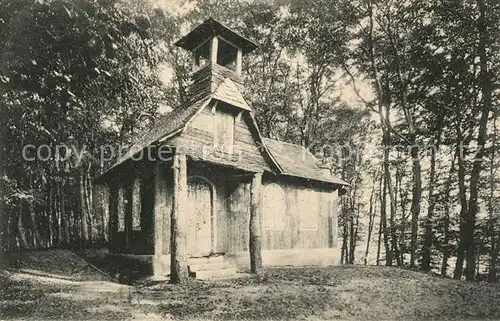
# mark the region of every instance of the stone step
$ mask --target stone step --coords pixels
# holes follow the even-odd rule
[[[190,274],[197,279],[203,279],[203,280],[220,278],[229,277],[236,275],[237,271],[236,268],[225,268],[227,269],[211,270],[204,270],[193,272]]]
[[[195,258],[189,258],[188,261],[188,265],[196,265],[214,263],[223,263],[224,261],[224,256],[222,255],[218,255],[220,256],[201,257]]]
[[[217,270],[230,268],[232,266],[227,262],[215,262],[215,263],[195,264],[190,264],[189,267],[189,271],[192,272],[200,271],[205,270]]]

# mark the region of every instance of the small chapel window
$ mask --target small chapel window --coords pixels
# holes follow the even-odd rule
[[[125,204],[124,191],[123,187],[119,187],[118,198],[118,232],[123,232],[125,229]]]
[[[318,194],[313,190],[303,189],[298,191],[299,193],[299,206],[298,206],[300,217],[300,226],[302,230],[310,230],[314,231],[318,229],[319,217],[319,203]]]
[[[133,186],[133,200],[132,229],[135,231],[140,231],[141,229],[141,201],[140,184],[140,180],[136,179]]]

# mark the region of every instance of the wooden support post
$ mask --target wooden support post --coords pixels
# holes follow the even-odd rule
[[[211,41],[211,65],[213,65],[217,64],[218,46],[218,40],[217,36],[214,36]]]
[[[238,48],[236,58],[236,73],[237,75],[241,75],[242,71],[242,50]]]
[[[185,155],[180,154],[176,151],[173,157],[173,191],[171,219],[171,261],[170,282],[176,284],[186,283],[188,279],[187,260],[186,228],[187,218],[187,164]]]
[[[143,171],[142,171],[140,187],[141,207],[141,231],[142,237],[146,239],[147,253],[155,254],[156,219],[155,214],[156,186],[155,182],[156,178],[155,171],[155,163],[146,161],[143,166]]]
[[[260,274],[262,270],[261,236],[261,218],[260,193],[260,189],[262,178],[262,173],[254,173],[251,184],[250,217],[249,227],[250,233],[249,246],[250,254],[250,258],[251,272],[255,274]]]
[[[163,163],[159,163],[157,164],[152,164],[153,168],[153,177],[151,181],[155,192],[155,196],[153,201],[155,204],[153,210],[153,220],[152,224],[154,225],[153,240],[153,250],[154,254],[153,259],[153,274],[156,278],[162,275],[167,275],[169,271],[165,271],[161,261],[161,257],[163,254],[163,245],[166,240],[164,240],[164,228],[166,228],[168,222],[164,222],[164,214],[162,209],[166,204],[162,202],[158,203],[156,197],[165,196],[160,192],[168,182],[163,181],[162,171],[164,166],[167,166]],[[159,206],[155,205],[159,204]]]
[[[117,182],[113,179],[109,184],[109,209],[108,207],[109,215],[108,227],[109,247],[110,252],[116,250],[116,236],[118,229],[118,208],[119,190],[119,186]]]

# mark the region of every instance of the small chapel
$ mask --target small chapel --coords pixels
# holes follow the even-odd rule
[[[178,41],[176,45],[192,53],[192,82],[187,100],[162,118],[121,157],[98,178],[98,182],[106,187],[109,193],[109,250],[112,255],[142,262],[147,268],[148,274],[174,278],[213,278],[230,276],[242,271],[258,272],[265,265],[329,265],[338,263],[339,251],[337,244],[337,215],[339,194],[348,184],[330,174],[308,150],[301,146],[263,137],[254,116],[254,112],[243,96],[244,81],[241,70],[245,55],[257,48],[256,44],[210,17]],[[147,151],[151,155],[163,155],[158,158],[145,157]]]

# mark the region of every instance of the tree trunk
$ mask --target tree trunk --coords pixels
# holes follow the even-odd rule
[[[33,228],[34,244],[35,248],[39,248],[42,246],[41,239],[38,227],[38,225],[36,221],[36,217],[33,204],[34,200],[32,200],[32,199],[28,201],[28,205],[31,222]]]
[[[456,147],[458,170],[459,197],[461,208],[460,212],[459,235],[459,241],[457,249],[457,258],[454,271],[454,279],[461,279],[463,272],[463,264],[465,259],[465,255],[467,240],[467,232],[466,228],[467,224],[467,205],[468,207],[467,199],[465,181],[465,165],[464,163],[465,151],[462,145],[463,143],[463,139],[462,130],[460,124],[457,124],[457,145]]]
[[[262,177],[262,173],[255,173],[252,178],[251,187],[250,213],[249,228],[250,236],[249,240],[250,260],[251,272],[255,274],[260,274],[262,271],[262,264],[261,241],[261,223],[260,190]]]
[[[80,227],[81,231],[82,243],[85,244],[89,239],[87,219],[87,208],[85,200],[85,190],[84,177],[84,173],[83,164],[80,168],[79,186],[80,206]]]
[[[413,124],[411,124],[409,138],[410,136],[410,141],[413,145],[411,149],[411,154],[413,165],[413,180],[414,182],[412,191],[411,218],[411,229],[410,252],[410,268],[414,268],[415,266],[417,246],[418,232],[418,223],[420,211],[420,205],[422,189],[421,184],[421,169],[419,152],[419,148],[416,141],[416,135],[413,128]]]
[[[420,206],[422,189],[421,184],[421,166],[419,152],[419,147],[417,143],[417,137],[415,127],[415,123],[413,119],[413,112],[407,103],[407,88],[406,81],[403,74],[402,60],[400,56],[399,49],[395,40],[391,25],[392,19],[387,19],[388,24],[385,28],[395,59],[397,73],[396,73],[399,85],[397,89],[400,100],[400,106],[402,107],[408,129],[408,143],[410,144],[412,161],[413,179],[411,212],[411,228],[410,251],[410,268],[414,268],[415,266],[417,248],[418,234],[418,222],[420,211]]]
[[[348,202],[350,209],[349,213],[351,214],[349,219],[350,225],[349,250],[349,264],[354,264],[355,258],[355,254],[357,243],[358,234],[359,228],[360,204],[356,203],[359,185],[359,177],[357,173],[357,167],[361,165],[362,160],[361,155],[356,155],[358,156],[352,159],[352,178],[353,186],[351,190],[351,196]]]
[[[354,265],[355,259],[355,253],[357,244],[359,228],[359,221],[361,209],[361,204],[357,204],[356,214],[355,227],[352,231],[350,255],[350,259],[349,263]]]
[[[386,212],[387,189],[387,177],[385,174],[384,177],[383,191],[381,194],[381,218],[383,238],[384,242],[385,254],[385,265],[391,266],[393,262],[393,254],[391,250],[388,236],[388,232]]]
[[[384,152],[384,171],[385,175],[384,180],[384,200],[388,193],[389,198],[390,212],[390,218],[391,222],[390,229],[387,228],[387,216],[384,212],[385,219],[384,234],[387,236],[384,240],[386,243],[388,237],[387,233],[390,233],[390,248],[391,248],[388,252],[386,249],[386,265],[392,265],[394,253],[396,253],[398,266],[400,264],[398,255],[397,254],[397,236],[395,227],[396,207],[393,187],[392,184],[392,177],[390,169],[390,149],[392,141],[391,135],[389,130],[390,118],[390,106],[388,103],[385,107],[385,121],[383,142]],[[386,204],[385,199],[383,204]],[[387,248],[389,243],[387,243]]]
[[[342,222],[342,237],[341,258],[341,264],[347,264],[348,260],[348,227],[347,218],[345,212],[345,210],[343,210],[343,217],[344,215]]]
[[[72,237],[71,232],[71,220],[70,213],[66,208],[65,196],[64,191],[64,182],[61,182],[59,188],[60,204],[61,216],[63,221],[64,231],[64,242],[67,247],[71,242]]]
[[[495,153],[497,146],[496,142],[497,142],[498,137],[496,120],[496,116],[494,116],[493,123],[493,132],[492,145],[490,159],[490,174],[489,172],[490,180],[489,184],[490,189],[489,194],[488,208],[489,216],[489,230],[491,246],[490,247],[490,259],[488,271],[488,282],[492,283],[496,282],[497,276],[497,269],[499,249],[499,242],[496,229],[498,228],[497,218],[495,214],[495,207],[494,202],[496,187],[496,178],[495,159]]]
[[[371,68],[373,73],[373,79],[375,83],[378,110],[378,114],[380,118],[380,123],[382,131],[382,144],[384,151],[384,172],[384,191],[381,195],[381,221],[383,229],[384,242],[386,255],[386,265],[392,265],[392,252],[390,251],[387,233],[386,197],[388,184],[390,181],[389,152],[390,145],[389,120],[386,116],[389,112],[388,95],[385,95],[380,76],[376,59],[375,44],[375,39],[373,34],[375,26],[375,20],[373,6],[371,0],[368,4],[369,21],[369,37],[368,42]],[[389,190],[391,201],[391,212],[394,208],[392,190],[392,184],[390,184]],[[383,111],[384,107],[386,108],[385,116]]]
[[[19,209],[19,211],[17,223],[17,227],[19,235],[19,237],[21,241],[21,246],[25,249],[29,249],[30,247],[26,238],[26,237],[23,220],[23,211],[24,213],[23,206],[23,202],[24,201],[20,200]]]
[[[93,240],[93,225],[92,204],[91,198],[92,190],[91,192],[90,187],[89,168],[88,170],[84,172],[83,182],[84,192],[85,207],[87,215],[86,214],[87,224],[87,231],[88,237],[87,241],[91,244]]]
[[[60,246],[64,243],[63,236],[63,230],[64,230],[62,217],[60,205],[61,204],[60,199],[59,187],[57,182],[55,182],[55,194],[54,205],[56,213],[57,219],[57,224],[58,226],[57,230],[58,242],[58,246]]]
[[[49,205],[47,211],[49,222],[49,245],[51,248],[54,244],[54,217],[55,219],[53,203],[54,205],[54,196],[53,185],[51,181],[49,184]]]
[[[378,234],[377,249],[376,261],[376,265],[379,265],[380,261],[381,246],[382,238],[382,231],[383,227],[382,218],[382,201],[381,203],[382,197],[382,192],[383,194],[382,188],[382,184],[384,175],[382,174],[380,175],[379,186],[379,194],[380,206],[380,210],[381,214],[379,220]]]
[[[408,216],[406,212],[406,205],[408,196],[407,195],[407,190],[404,188],[402,188],[402,178],[401,176],[396,179],[398,179],[398,183],[400,187],[399,192],[400,203],[399,204],[401,208],[401,215],[400,234],[399,241],[401,261],[404,265],[404,253],[406,253],[407,246],[406,245],[406,236],[407,222]]]
[[[45,213],[46,216],[48,221],[48,230],[49,234],[47,240],[46,246],[47,248],[51,248],[53,244],[53,225],[52,214],[50,211],[50,204],[49,207]]]
[[[491,243],[490,255],[490,259],[488,271],[488,279],[487,279],[489,283],[493,283],[497,281],[497,268],[499,252],[498,238],[497,234],[494,238],[493,237]]]
[[[349,222],[349,244],[348,259],[347,263],[350,264],[354,264],[354,253],[356,244],[355,237],[355,226],[354,220],[355,210],[352,203],[351,203],[350,207],[349,214],[350,212],[348,224]]]
[[[452,160],[447,180],[446,181],[444,196],[445,203],[444,214],[444,234],[443,245],[444,243],[443,257],[441,269],[441,276],[447,276],[448,260],[450,256],[450,221],[450,210],[452,206],[452,200],[450,197],[452,178],[454,177],[455,167],[455,158],[457,157],[457,153]]]
[[[491,76],[488,67],[488,63],[487,44],[489,35],[486,24],[486,7],[485,0],[477,0],[479,11],[478,29],[479,33],[479,42],[478,46],[480,62],[480,73],[479,75],[483,100],[481,115],[478,132],[477,139],[476,138],[478,149],[472,167],[470,178],[470,195],[469,199],[467,227],[466,258],[467,263],[466,270],[466,280],[474,280],[475,276],[475,264],[476,248],[474,235],[475,231],[476,217],[478,210],[478,200],[479,184],[483,159],[486,152],[487,128],[489,114],[492,109],[492,89]]]
[[[391,209],[390,222],[391,247],[391,250],[396,259],[397,266],[401,266],[403,261],[399,245],[400,239],[403,237],[398,237],[398,233],[396,226],[396,210]],[[401,177],[400,179],[401,173],[400,164],[396,164],[395,184],[393,194],[393,198],[392,202],[397,205],[397,200],[398,192],[401,188]]]
[[[436,136],[435,145],[431,149],[430,173],[429,177],[428,204],[428,209],[425,224],[425,229],[424,240],[422,250],[422,262],[421,269],[427,272],[431,270],[431,249],[433,241],[433,236],[432,225],[437,195],[434,194],[434,190],[436,182],[436,150],[439,146],[441,132],[439,129]]]
[[[186,232],[187,208],[187,168],[186,155],[180,154],[176,151],[173,157],[173,202],[171,216],[171,271],[170,282],[176,284],[182,284],[188,281]]]
[[[364,258],[364,263],[366,266],[368,259],[370,242],[371,240],[374,225],[375,213],[375,191],[376,181],[377,179],[375,174],[374,178],[371,192],[369,202],[369,219],[368,230],[367,241]]]

